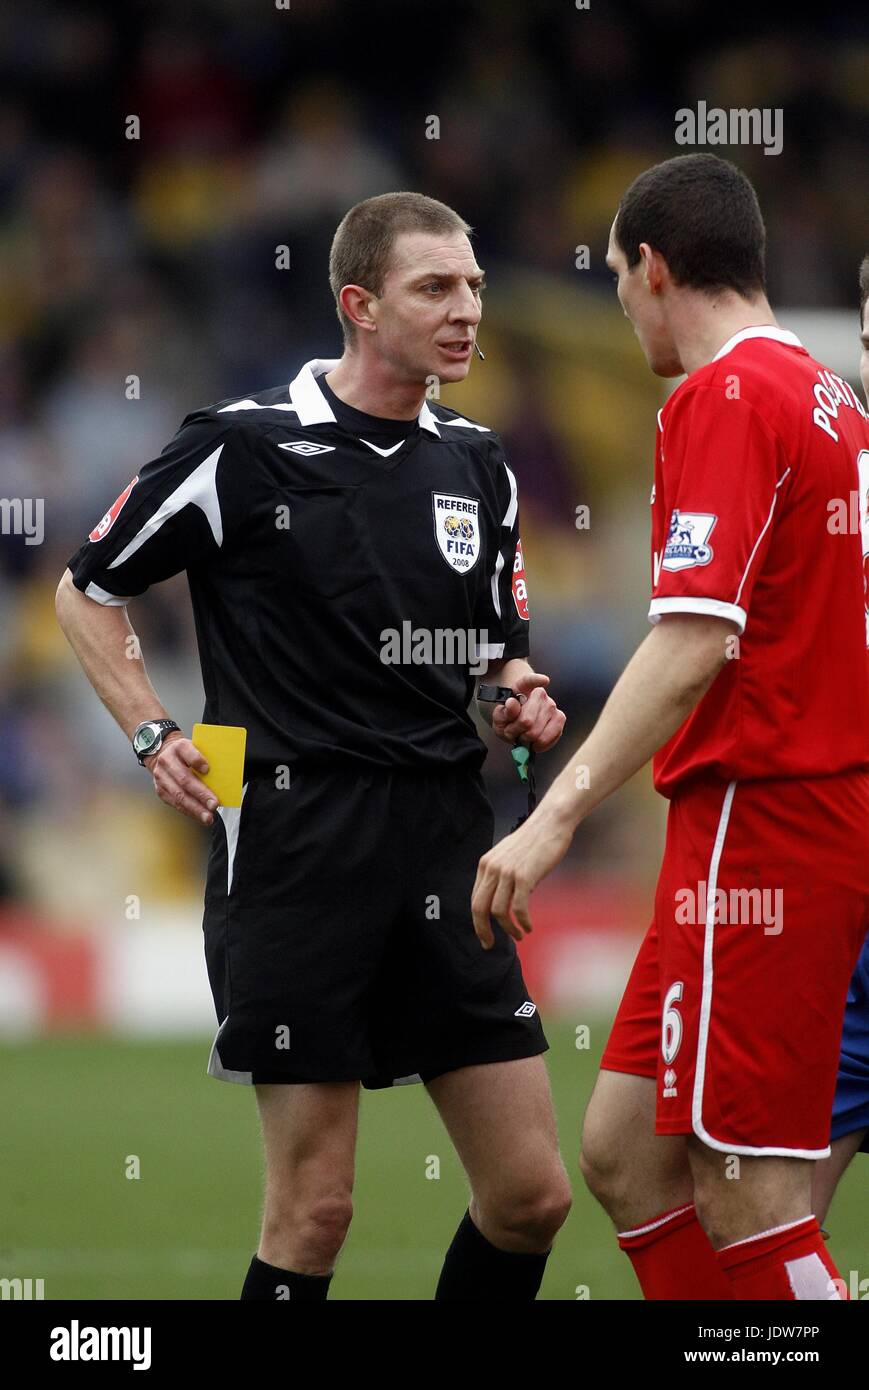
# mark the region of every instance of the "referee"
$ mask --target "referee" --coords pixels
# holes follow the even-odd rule
[[[446,1256],[435,1297],[447,1300],[533,1299],[570,1201],[542,1054],[548,1047],[511,939],[499,930],[488,952],[475,937],[469,901],[478,861],[492,843],[493,818],[479,772],[486,751],[467,712],[476,673],[519,694],[488,714],[499,737],[545,751],[559,739],[565,719],[528,663],[528,619],[515,483],[496,433],[426,399],[429,384],[464,380],[474,352],[483,283],[464,221],[445,205],[412,192],[368,198],[348,211],[333,239],[329,275],[345,339],[341,360],[307,362],[291,383],[190,413],[160,456],[142,468],[70,561],[56,594],[59,621],[95,690],[130,739],[161,800],[212,828],[204,911],[205,956],[219,1025],[208,1064],[210,1076],[255,1087],[267,1162],[261,1242],[244,1281],[242,1299],[324,1300],[350,1222],[359,1090],[421,1080],[436,1105],[468,1175],[472,1198]],[[128,660],[128,600],[183,569],[188,574],[206,699],[204,721],[248,729],[241,807],[222,807],[195,774],[208,766],[153,690],[140,660]]]

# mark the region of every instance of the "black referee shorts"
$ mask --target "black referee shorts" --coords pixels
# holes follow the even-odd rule
[[[430,1078],[458,1067],[535,1056],[548,1047],[535,1006],[528,996],[513,940],[495,926],[496,946],[484,952],[474,933],[469,900],[479,858],[492,844],[493,815],[479,774],[473,771],[368,770],[347,766],[294,768],[289,788],[277,788],[273,777],[252,779],[246,786],[241,808],[223,810],[214,822],[205,899],[204,929],[207,966],[219,1024],[207,1071],[216,1078],[248,1084],[361,1080],[369,1089]]]

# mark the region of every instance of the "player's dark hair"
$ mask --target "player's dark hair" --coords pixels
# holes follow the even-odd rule
[[[869,299],[869,254],[867,254],[861,263],[859,273],[860,303],[860,324],[862,329],[866,304]]]
[[[361,285],[378,297],[382,292],[395,239],[400,233],[421,231],[439,235],[470,234],[472,229],[455,211],[441,202],[416,192],[394,192],[368,198],[351,208],[338,226],[331,246],[329,278],[346,344],[352,344],[356,330],[340,306],[339,294],[344,285]]]
[[[709,292],[728,288],[750,299],[765,291],[765,228],[754,189],[747,176],[733,164],[709,153],[674,157],[648,169],[635,179],[621,200],[615,222],[615,237],[632,270],[640,261],[640,244],[646,242],[665,258],[675,284]]]

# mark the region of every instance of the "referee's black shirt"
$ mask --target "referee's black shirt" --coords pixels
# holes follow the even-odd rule
[[[528,655],[528,627],[515,484],[496,434],[440,405],[424,405],[416,421],[384,421],[347,407],[321,381],[337,362],[316,359],[304,365],[291,385],[192,412],[159,457],[146,464],[69,562],[75,586],[100,603],[120,606],[152,585],[186,569],[192,598],[206,701],[203,721],[248,728],[245,776],[272,772],[278,765],[351,759],[380,766],[480,765],[486,753],[467,711],[474,690],[473,641],[490,661]]]

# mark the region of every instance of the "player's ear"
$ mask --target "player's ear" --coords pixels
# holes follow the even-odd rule
[[[346,285],[340,290],[339,298],[342,309],[358,330],[372,332],[376,326],[375,316],[372,312],[372,304],[376,302],[376,297],[368,290],[361,286],[355,285]]]
[[[666,263],[660,253],[656,251],[647,243],[643,242],[638,245],[643,267],[643,275],[644,281],[651,294],[658,294],[664,286],[667,276]]]

